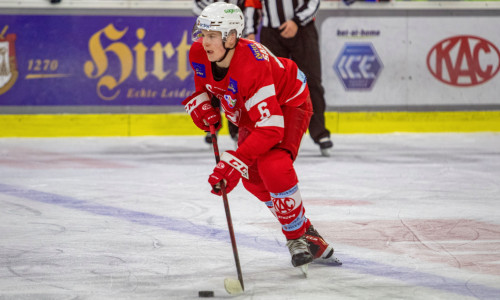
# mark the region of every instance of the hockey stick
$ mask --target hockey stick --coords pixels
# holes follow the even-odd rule
[[[225,209],[225,211],[231,242],[238,276],[238,280],[230,278],[226,278],[224,281],[224,285],[226,290],[229,294],[238,294],[244,292],[244,286],[242,274],[239,259],[235,237],[232,222],[228,200],[224,182],[221,182],[221,186],[220,186]],[[210,125],[210,130],[215,158],[217,165],[220,161],[220,157],[215,127],[214,125]]]

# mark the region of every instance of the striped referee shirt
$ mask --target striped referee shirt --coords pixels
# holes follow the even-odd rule
[[[277,28],[287,20],[293,20],[298,26],[304,26],[313,21],[316,14],[319,8],[320,0],[246,0],[245,5],[245,24],[246,22],[245,35],[257,33],[258,23],[254,21],[259,19],[255,16],[257,16],[262,9],[262,27],[268,27]]]

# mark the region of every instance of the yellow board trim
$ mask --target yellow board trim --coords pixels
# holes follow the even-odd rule
[[[492,131],[500,131],[500,111],[465,111],[463,112],[354,112],[330,113],[326,115],[326,123],[328,128],[334,133],[380,133],[403,132],[469,132]]]
[[[0,137],[47,137],[112,136],[177,135],[204,135],[193,123],[189,116],[183,113],[172,113],[170,114],[53,114],[31,115],[0,115]],[[326,112],[325,117],[327,128],[334,134],[370,133],[413,132],[459,132],[500,131],[500,111],[470,111],[466,112]],[[228,134],[227,126],[224,126],[220,134]]]

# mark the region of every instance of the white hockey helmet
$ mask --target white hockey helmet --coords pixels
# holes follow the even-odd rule
[[[236,34],[236,38],[241,38],[244,27],[244,17],[240,8],[233,4],[222,2],[216,2],[209,5],[205,8],[197,19],[194,27],[192,37],[193,41],[198,41],[201,36],[201,30],[217,31],[221,32],[223,41],[225,42],[230,33],[234,31]]]

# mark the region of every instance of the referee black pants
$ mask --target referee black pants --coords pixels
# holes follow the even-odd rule
[[[326,128],[324,114],[326,106],[324,96],[324,89],[322,85],[321,62],[319,47],[318,36],[314,21],[303,27],[299,27],[298,31],[295,37],[289,39],[283,38],[278,28],[263,27],[260,36],[261,43],[267,47],[274,55],[292,59],[298,66],[301,71],[306,75],[314,112],[309,125],[309,132],[313,140],[317,143],[319,139],[330,136],[330,132]]]

